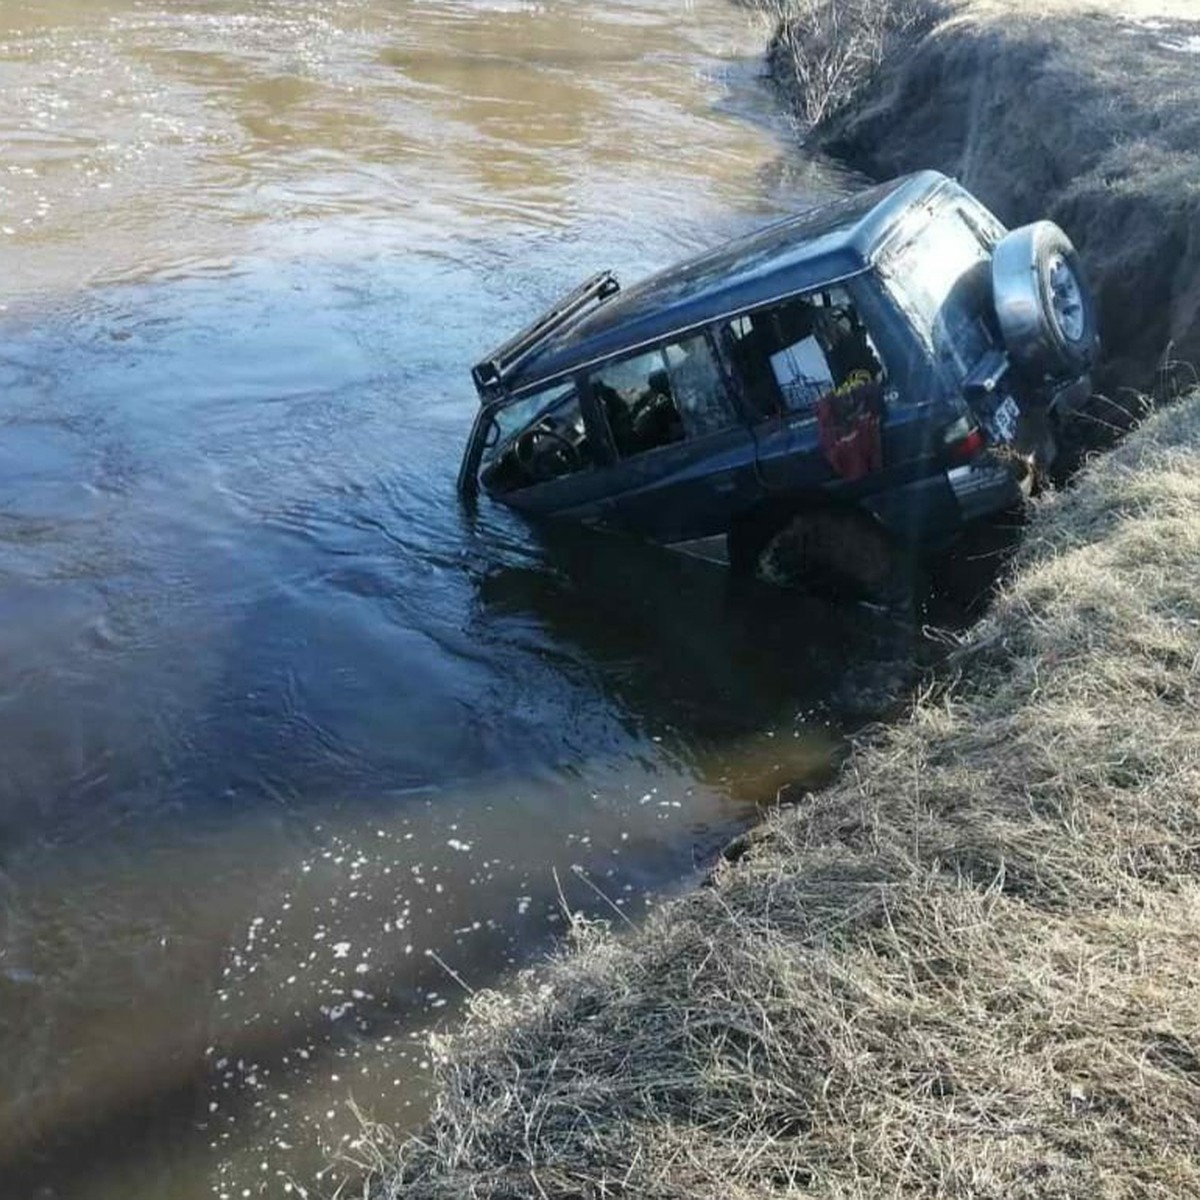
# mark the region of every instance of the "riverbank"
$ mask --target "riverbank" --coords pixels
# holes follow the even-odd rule
[[[1029,1197],[1200,1196],[1200,1016],[1193,1001],[1200,983],[1200,722],[1196,718],[1200,611],[1200,392],[1192,392],[1085,467],[1070,489],[1038,505],[1006,586],[951,662],[952,676],[917,701],[908,720],[858,746],[837,784],[772,818],[737,844],[702,888],[660,907],[643,926],[614,933],[578,924],[572,949],[504,994],[476,995],[465,1027],[437,1046],[439,1107],[426,1130],[398,1147],[377,1127],[362,1141],[379,1197],[702,1197],[938,1195]],[[1195,166],[1184,143],[1190,78],[1161,47],[1182,32],[1120,27],[1070,6],[1038,21],[1009,6],[971,5],[920,36],[817,127],[814,138],[884,176],[922,164],[953,170],[1012,222],[1049,212],[1079,240],[1102,297],[1113,389],[1144,382],[1200,335],[1186,266],[1200,249]]]
[[[506,1196],[751,1197],[800,1191],[807,1195],[1200,1196],[1200,1014],[1193,1000],[1200,986],[1200,743],[1195,666],[1200,648],[1200,393],[1157,415],[1115,451],[1090,463],[1074,487],[1038,509],[1009,584],[957,657],[955,679],[917,703],[909,720],[858,749],[839,784],[758,828],[702,889],[661,907],[643,927],[614,936],[581,926],[574,949],[509,992],[476,997],[466,1027],[439,1048],[439,1106],[433,1123],[394,1157],[384,1140],[379,1197]]]

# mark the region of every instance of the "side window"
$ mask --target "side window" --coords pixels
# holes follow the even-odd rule
[[[819,400],[828,393],[857,382],[883,383],[887,373],[876,347],[850,296],[844,289],[836,288],[734,318],[723,332],[750,407],[761,416],[814,412]]]
[[[672,390],[665,357],[661,348],[618,363],[606,365],[595,372],[591,380],[593,392],[605,414],[617,452],[622,459],[682,440],[685,434],[682,418]]]
[[[736,415],[727,392],[723,376],[708,342],[702,334],[664,348],[672,387],[687,437],[696,438],[719,432],[735,423]]]
[[[736,419],[718,366],[706,339],[701,335],[596,369],[591,378],[592,391],[606,417],[618,455],[623,459],[690,438],[702,437],[730,426]]]
[[[481,479],[490,491],[503,493],[546,482],[591,468],[595,462],[592,445],[583,419],[578,390],[572,381],[564,381],[522,399],[498,412],[488,433]]]

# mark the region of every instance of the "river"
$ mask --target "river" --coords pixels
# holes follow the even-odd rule
[[[757,71],[762,31],[726,0],[4,0],[0,10],[0,1161],[3,1200],[27,1196],[135,1200],[286,1195],[354,1139],[355,1108],[408,1128],[428,1111],[428,1030],[454,1022],[467,994],[538,958],[577,909],[618,922],[687,879],[786,782],[819,783],[839,751],[841,669],[863,640],[863,621],[778,592],[731,597],[720,569],[607,538],[538,531],[486,503],[469,515],[452,494],[458,458],[474,404],[467,365],[584,275],[611,265],[628,280],[843,186],[795,154]]]

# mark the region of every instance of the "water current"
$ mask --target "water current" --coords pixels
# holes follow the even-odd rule
[[[134,1200],[285,1195],[355,1136],[354,1107],[406,1128],[428,1111],[428,1030],[453,1022],[469,989],[493,986],[544,952],[576,909],[615,920],[690,879],[784,782],[819,783],[837,754],[844,664],[862,647],[864,620],[780,592],[732,596],[720,569],[609,538],[535,529],[492,505],[464,512],[452,484],[474,401],[468,364],[586,274],[613,266],[628,280],[839,189],[840,181],[800,158],[758,74],[762,29],[721,0],[2,0],[0,33],[0,1195]]]

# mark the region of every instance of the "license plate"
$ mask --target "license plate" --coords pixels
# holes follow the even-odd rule
[[[1005,398],[986,422],[989,434],[993,442],[1010,443],[1015,439],[1020,413],[1020,408],[1016,401],[1010,396]]]

